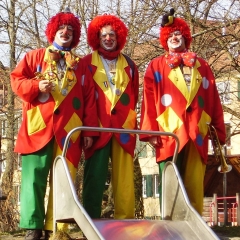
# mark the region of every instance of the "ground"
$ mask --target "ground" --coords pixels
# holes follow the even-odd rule
[[[233,227],[229,226],[223,227],[225,226],[221,227],[212,227],[212,229],[216,234],[219,238],[221,240],[240,240],[240,226]],[[0,239],[3,240],[24,240],[24,232],[20,232],[16,233],[7,233],[6,234],[0,233]],[[72,240],[79,240],[84,239],[80,230],[74,229],[75,230],[71,230],[69,233],[70,236]],[[63,237],[59,238],[55,238],[54,236],[53,240],[63,240]],[[70,238],[66,238],[66,240],[70,239]]]

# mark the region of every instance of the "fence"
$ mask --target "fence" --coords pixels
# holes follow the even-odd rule
[[[213,195],[212,201],[208,201],[211,199],[209,198],[204,199],[205,205],[205,210],[203,216],[203,217],[207,223],[211,226],[221,225],[225,225],[240,226],[240,210],[239,199],[240,201],[239,193],[236,193],[236,196],[228,197],[217,197],[217,193]],[[208,211],[206,211],[206,206],[208,203]]]

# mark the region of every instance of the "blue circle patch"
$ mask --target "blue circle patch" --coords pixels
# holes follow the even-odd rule
[[[67,137],[63,137],[61,140],[61,142],[62,148],[63,148],[66,138]],[[69,140],[68,148],[72,147],[71,146],[71,142]]]
[[[121,143],[126,144],[129,142],[130,138],[130,134],[126,133],[121,133],[120,135],[120,139]]]
[[[158,83],[162,80],[162,76],[161,76],[160,72],[156,71],[155,73],[154,71],[154,78],[156,82],[157,83]]]
[[[201,135],[199,134],[198,133],[196,140],[197,145],[202,146],[203,144],[203,139]]]

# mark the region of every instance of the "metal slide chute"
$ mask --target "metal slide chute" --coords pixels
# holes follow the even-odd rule
[[[192,239],[190,240],[199,239],[219,239],[193,208],[190,204],[178,171],[175,164],[178,151],[179,141],[175,134],[169,133],[148,131],[101,128],[79,127],[74,129],[67,135],[63,150],[62,155],[56,157],[53,167],[53,189],[54,231],[55,233],[57,221],[66,223],[75,222],[80,228],[88,240],[141,240],[157,240],[166,239],[171,240]],[[84,131],[84,130],[108,132],[116,132],[137,134],[164,135],[173,137],[176,141],[176,146],[173,161],[166,163],[162,176],[163,190],[161,211],[163,220],[148,220],[128,219],[124,220],[106,219],[91,219],[81,204],[76,193],[74,185],[70,175],[66,160],[66,152],[70,137],[76,131]]]

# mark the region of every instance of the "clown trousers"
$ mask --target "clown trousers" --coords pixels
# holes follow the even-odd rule
[[[198,152],[192,141],[189,141],[179,153],[178,155],[176,164],[179,172],[182,178],[183,183],[187,193],[189,200],[191,204],[200,215],[202,215],[203,209],[204,187],[204,178],[206,166],[202,161],[201,157]],[[172,156],[165,161],[159,163],[159,175],[160,179],[159,192],[160,203],[161,205],[162,188],[161,184],[162,180],[162,173],[166,162],[172,160]]]
[[[118,143],[114,136],[113,138],[106,144],[104,148],[98,150],[88,159],[86,159],[84,169],[83,196],[83,205],[86,211],[87,211],[91,218],[101,218],[101,211],[103,195],[105,188],[105,184],[107,179],[109,158],[111,158],[112,171],[111,174],[111,182],[113,191],[114,207],[114,219],[130,219],[134,218],[135,214],[135,204],[134,181],[134,177],[133,160],[132,156],[125,151]]]
[[[53,199],[52,176],[52,168],[54,158],[62,153],[62,152],[54,140],[51,140],[46,146],[37,152],[25,155],[22,155],[22,166],[21,189],[21,193],[20,200],[21,198],[20,213],[20,227],[27,229],[38,229],[53,230]],[[50,172],[50,178],[49,183],[50,189],[49,193],[47,210],[45,215],[45,197],[49,172]],[[76,173],[76,168],[68,161],[67,161],[70,173],[73,179],[75,179]],[[57,226],[60,229],[67,226],[62,224]]]

